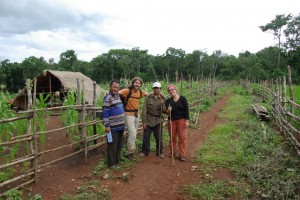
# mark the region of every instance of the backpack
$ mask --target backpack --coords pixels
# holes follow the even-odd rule
[[[133,88],[129,87],[128,86],[129,92],[126,98],[124,96],[120,95],[120,98],[123,104],[124,108],[125,111],[130,112],[137,112],[137,110],[127,110],[126,108],[128,101],[129,98],[137,98],[135,97],[131,97],[132,93],[132,89]],[[143,90],[139,89],[140,93],[140,97],[136,99],[140,99],[142,96],[142,91]]]

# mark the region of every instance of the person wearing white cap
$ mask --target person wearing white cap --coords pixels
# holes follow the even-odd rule
[[[149,154],[150,150],[150,141],[151,133],[153,132],[156,142],[156,155],[160,157],[160,158],[164,158],[163,150],[162,133],[162,125],[161,127],[162,119],[162,113],[165,113],[166,109],[165,102],[167,101],[161,92],[161,84],[158,82],[154,82],[152,85],[153,93],[150,94],[145,98],[142,110],[142,121],[144,130],[142,148],[140,155],[141,157],[146,156]]]

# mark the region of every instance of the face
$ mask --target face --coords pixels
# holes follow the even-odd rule
[[[160,94],[160,88],[158,87],[153,87],[155,88],[151,88],[153,89],[153,93],[156,94]]]
[[[134,88],[136,89],[140,89],[141,85],[141,82],[138,80],[136,80],[133,84]]]
[[[169,96],[173,96],[177,94],[176,90],[174,89],[176,88],[171,87],[168,89],[168,93],[171,95]]]
[[[114,81],[110,87],[110,92],[114,94],[118,94],[119,88],[119,84],[115,82]]]

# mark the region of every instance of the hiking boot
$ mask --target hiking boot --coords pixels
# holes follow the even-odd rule
[[[108,167],[112,170],[116,170],[120,169],[120,167],[116,165],[112,165],[114,166]]]
[[[164,154],[160,154],[159,157],[162,159],[164,159],[165,155],[164,157]]]

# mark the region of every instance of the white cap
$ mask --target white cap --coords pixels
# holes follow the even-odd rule
[[[161,84],[158,82],[154,82],[152,86],[152,88],[156,88],[155,87],[161,88]]]

